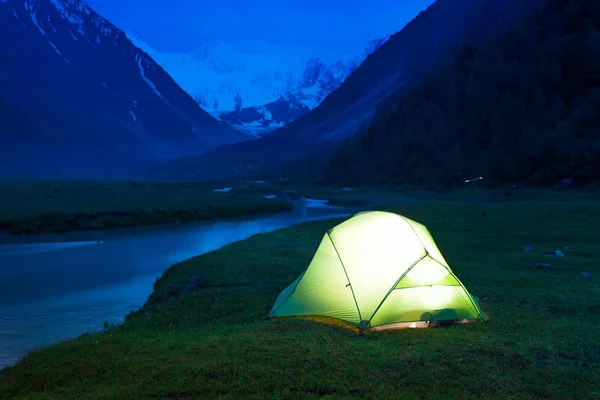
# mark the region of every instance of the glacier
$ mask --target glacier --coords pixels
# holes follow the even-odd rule
[[[236,109],[235,98],[240,93],[243,107],[259,106],[276,100],[297,87],[310,60],[317,58],[332,64],[349,56],[323,53],[320,49],[301,46],[278,46],[261,42],[248,42],[226,43],[219,41],[207,43],[192,53],[165,53],[155,50],[137,35],[129,33],[127,35],[134,45],[147,53],[163,67],[176,81],[182,88],[198,101],[206,111],[228,111]]]
[[[189,94],[198,102],[201,107],[215,117],[244,132],[256,136],[282,126],[314,108],[349,76],[367,56],[384,43],[389,37],[367,41],[356,53],[334,52],[327,49],[295,45],[282,46],[263,42],[244,41],[232,43],[218,41],[206,43],[191,53],[164,53],[156,50],[135,33],[130,32],[126,35],[132,43],[150,56]]]

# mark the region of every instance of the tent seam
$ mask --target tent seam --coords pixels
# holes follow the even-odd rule
[[[406,218],[400,215],[396,214],[397,215],[408,225],[418,239],[421,244],[422,247],[427,251],[426,247],[421,238],[418,234],[414,228],[408,221]]]
[[[361,324],[362,322],[362,315],[360,311],[360,308],[354,293],[353,287],[348,275],[343,261],[331,236],[329,232],[327,232],[327,235],[336,253],[344,271],[346,277],[351,290],[352,296],[354,300],[355,304],[358,314],[360,322]]]
[[[296,279],[297,283],[298,282],[294,287],[293,289],[286,298],[286,299],[282,301],[280,305],[276,308],[271,310],[271,312],[269,312],[269,315],[273,313],[276,313],[283,305],[296,291],[298,285],[302,280],[303,277],[308,269],[308,268],[304,271],[303,271],[299,278]]]
[[[401,215],[395,214],[399,217],[408,225],[415,235],[419,241],[421,245],[425,250],[428,254],[432,260],[436,261],[437,263],[441,265],[445,268],[448,269],[449,267],[443,264],[438,260],[432,257],[427,250],[427,248],[424,243],[420,236],[408,220],[408,219]],[[421,224],[424,228],[428,230],[427,226]]]
[[[400,281],[421,261],[429,255],[425,247],[423,245],[424,253],[420,258],[413,262],[411,266],[398,278],[387,293],[373,313],[368,321],[367,326],[371,323],[372,320],[379,310],[385,301],[394,290]]]
[[[485,320],[485,315],[484,317],[483,312],[479,306],[475,301],[473,297],[469,291],[464,287],[464,285],[453,272],[454,271],[449,271],[449,272],[457,281],[464,290],[468,297],[471,303],[475,310],[482,319]]]

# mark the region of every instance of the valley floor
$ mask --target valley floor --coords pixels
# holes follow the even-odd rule
[[[0,180],[0,231],[18,234],[62,233],[86,230],[100,230],[113,228],[208,220],[273,213],[290,210],[292,206],[287,201],[264,198],[285,190],[294,190],[304,197],[327,200],[330,204],[343,206],[366,205],[380,207],[401,203],[419,201],[481,202],[486,201],[550,201],[591,200],[599,198],[599,190],[573,191],[559,191],[552,189],[515,189],[511,188],[490,190],[473,185],[447,192],[416,191],[412,189],[402,190],[386,188],[352,188],[296,185],[283,183],[263,183],[241,182],[228,183],[123,181],[26,180]],[[227,192],[214,192],[225,187],[233,188]]]
[[[291,205],[285,201],[266,199],[261,192],[239,188],[230,192],[214,192],[224,186],[217,184],[169,182],[156,182],[59,181],[0,180],[0,229],[13,233],[27,234],[48,233],[62,233],[78,230],[94,230],[120,227],[207,220],[280,212],[291,209]]]
[[[306,268],[325,231],[340,222],[332,220],[313,222],[253,237],[171,267],[156,283],[154,292],[143,309],[130,315],[123,325],[112,327],[102,333],[87,335],[32,353],[14,367],[0,371],[0,398],[136,399],[199,398],[424,398],[496,398],[500,399],[561,398],[599,399],[600,395],[600,326],[596,317],[600,309],[599,267],[600,245],[596,237],[600,220],[600,203],[591,201],[526,201],[492,202],[482,200],[471,202],[440,202],[424,201],[399,205],[390,208],[427,225],[450,266],[471,293],[479,298],[488,322],[451,327],[358,335],[353,327],[321,320],[265,319],[278,294]],[[543,256],[545,251],[563,250],[565,258]],[[193,291],[183,292],[201,276],[205,277]],[[535,268],[538,262],[551,264],[547,270]],[[535,249],[524,253],[526,245]]]

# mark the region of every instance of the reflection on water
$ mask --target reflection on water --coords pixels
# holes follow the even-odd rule
[[[229,220],[206,223],[183,224],[75,234],[68,235],[70,242],[0,246],[0,368],[12,364],[29,351],[91,331],[100,329],[104,321],[118,324],[129,311],[139,308],[151,293],[154,280],[166,269],[173,264],[256,234],[267,232],[305,221],[350,215],[359,210],[330,207],[319,201],[308,201],[306,206],[292,212],[263,218]],[[48,242],[52,237],[44,237]]]

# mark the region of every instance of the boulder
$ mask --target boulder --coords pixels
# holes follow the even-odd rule
[[[574,183],[575,182],[573,178],[567,178],[560,180],[558,183],[558,187],[561,189],[565,189],[571,187]]]
[[[305,198],[297,193],[296,191],[290,190],[283,190],[274,197],[277,199],[284,200],[290,202],[290,203],[301,202],[305,201]]]

